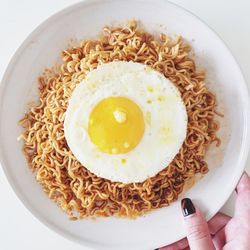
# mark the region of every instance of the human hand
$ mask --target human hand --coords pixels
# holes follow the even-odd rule
[[[193,205],[192,201],[186,198],[182,200],[182,206],[185,226],[188,237],[165,247],[160,248],[160,250],[182,250],[186,249],[197,250],[212,250],[216,249],[231,250],[250,250],[250,177],[244,172],[236,188],[237,195],[235,208],[235,212],[233,218],[230,217],[221,213],[217,214],[207,223],[199,209]]]

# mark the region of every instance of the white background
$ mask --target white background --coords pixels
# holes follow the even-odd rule
[[[42,224],[35,218],[31,214],[22,204],[13,192],[4,175],[2,168],[0,168],[0,250],[14,250],[19,249],[34,250],[54,249],[67,250],[71,249],[78,250],[87,250],[87,249],[63,238],[50,230]],[[249,12],[250,6],[250,1],[246,0],[209,0],[204,1],[196,0],[173,0],[172,2],[179,4],[192,12],[201,18],[220,35],[231,50],[241,67],[250,88],[250,31],[249,27],[250,23],[250,16]],[[65,7],[79,1],[75,0],[0,0],[0,79],[1,79],[9,61],[12,56],[21,43],[32,30],[39,24],[51,15]],[[233,214],[233,209],[234,197],[232,196],[222,210],[229,214]],[[248,159],[247,170],[250,174],[250,162]]]

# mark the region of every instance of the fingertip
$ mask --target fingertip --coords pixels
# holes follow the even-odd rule
[[[239,193],[243,191],[250,191],[250,178],[246,172],[244,172],[236,188],[237,193]]]

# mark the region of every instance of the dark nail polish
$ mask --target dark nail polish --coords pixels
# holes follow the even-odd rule
[[[196,211],[194,206],[191,200],[192,199],[186,198],[185,198],[181,200],[181,205],[184,218],[185,217],[195,213]]]

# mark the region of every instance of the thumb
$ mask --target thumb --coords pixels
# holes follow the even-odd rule
[[[187,236],[187,237],[189,244],[191,250],[214,250],[215,248],[212,242],[212,241],[208,227],[208,225],[205,219],[199,209],[195,208],[191,200],[187,198],[184,198],[181,202],[183,212],[184,220]]]
[[[246,174],[248,173],[244,172],[236,188],[237,194],[236,202],[235,207],[235,215],[237,218],[241,218],[245,221],[244,224],[248,224],[249,223],[250,213],[250,177]]]

